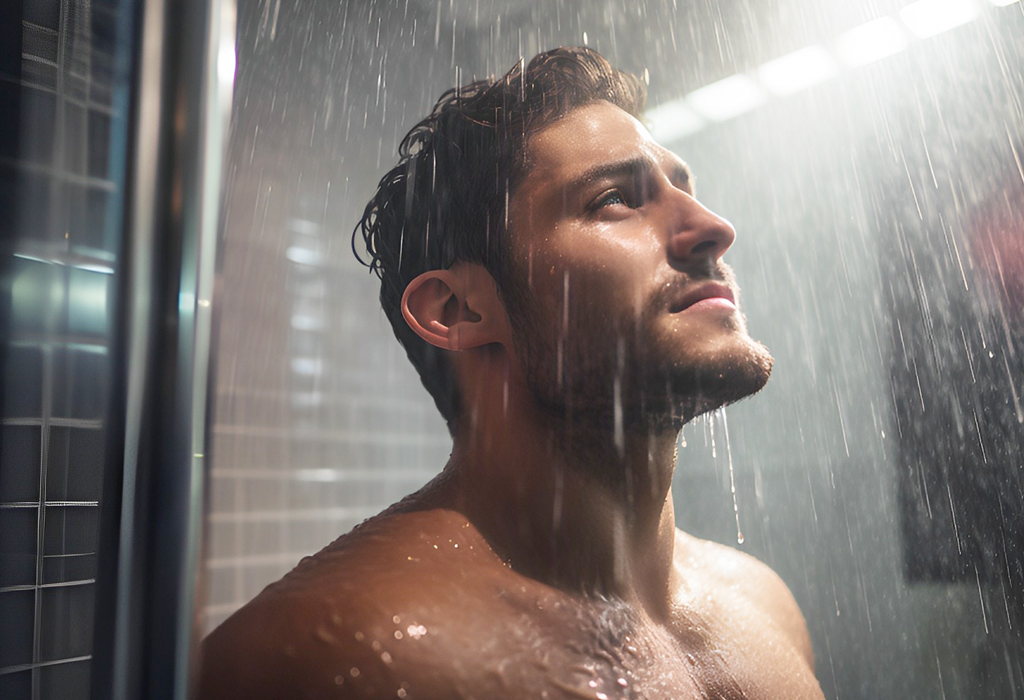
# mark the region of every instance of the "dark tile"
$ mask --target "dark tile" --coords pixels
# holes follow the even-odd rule
[[[40,428],[33,426],[3,426],[0,433],[0,463],[3,467],[0,471],[0,502],[39,501],[39,473],[41,458]]]
[[[53,166],[54,146],[56,139],[57,100],[55,94],[23,86],[20,93],[22,114],[21,125],[21,136],[22,144],[20,156],[23,160],[47,166]]]
[[[44,667],[40,671],[40,697],[46,700],[87,700],[90,696],[90,682],[91,662],[87,660]]]
[[[91,111],[88,118],[87,135],[88,145],[87,174],[92,177],[107,179],[109,175],[109,158],[111,123],[111,119],[109,115],[96,111]]]
[[[37,508],[0,509],[0,586],[29,585],[35,583],[35,571],[37,547]]]
[[[91,653],[94,610],[94,585],[81,585],[58,588],[42,589],[41,602],[40,656],[42,661],[47,661],[86,655]]]
[[[6,351],[3,393],[3,415],[7,417],[40,417],[42,412],[42,388],[43,364],[42,351],[37,347],[13,347],[9,346]],[[15,285],[19,284],[19,278],[15,276]]]
[[[31,663],[32,659],[34,612],[34,591],[0,592],[0,620],[3,620],[3,634],[0,634],[0,667]]]
[[[50,506],[46,508],[44,531],[44,555],[84,554],[97,552],[97,532],[99,509],[95,507]]]
[[[31,697],[31,671],[28,670],[15,673],[0,675],[0,698],[9,698],[12,700],[18,700]]]
[[[69,445],[69,434],[70,428],[58,426],[51,426],[49,430],[49,441],[47,455],[46,484],[45,497],[46,501],[60,501],[69,500],[67,493],[67,481],[70,458]]]
[[[23,3],[23,21],[40,25],[54,30],[58,30],[60,15],[60,0],[32,0]]]
[[[96,575],[97,558],[95,554],[73,554],[69,555],[50,556],[44,557],[43,568],[43,583],[48,584],[95,579]]]
[[[101,493],[105,452],[106,433],[101,430],[71,428],[70,433],[70,459],[67,482],[67,499],[74,501],[98,501]]]

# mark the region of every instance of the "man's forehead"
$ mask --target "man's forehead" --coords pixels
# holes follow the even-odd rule
[[[578,108],[534,134],[529,141],[530,174],[543,177],[562,176],[570,178],[575,174],[585,173],[596,165],[641,158],[668,170],[687,169],[682,159],[656,142],[642,123],[625,111],[609,102],[601,101]]]

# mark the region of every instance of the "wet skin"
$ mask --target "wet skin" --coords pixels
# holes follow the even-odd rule
[[[464,403],[450,462],[431,484],[338,540],[268,588],[204,641],[200,683],[202,698],[673,698],[822,699],[804,620],[784,583],[768,567],[735,550],[693,538],[675,529],[671,482],[679,424],[694,414],[759,390],[771,366],[767,351],[748,336],[728,271],[719,260],[736,236],[731,226],[696,202],[687,171],[679,159],[653,142],[638,121],[608,103],[600,102],[576,110],[530,137],[531,169],[511,200],[512,251],[529,281],[531,308],[524,318],[510,320],[488,274],[463,264],[431,277],[409,296],[407,320],[433,342],[453,350]]]

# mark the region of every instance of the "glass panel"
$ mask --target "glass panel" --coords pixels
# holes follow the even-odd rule
[[[695,169],[699,201],[732,222],[738,237],[724,258],[737,273],[746,325],[775,355],[773,377],[760,395],[690,421],[682,431],[672,480],[675,521],[682,530],[758,557],[782,577],[805,614],[817,661],[816,671],[826,698],[1024,697],[1024,471],[1024,254],[1024,14],[1020,2],[819,2],[815,0],[684,2],[426,2],[372,2],[333,13],[327,3],[239,5],[239,70],[225,226],[209,525],[215,590],[206,620],[217,623],[240,603],[237,581],[253,594],[279,574],[269,559],[296,561],[434,477],[452,453],[449,435],[379,308],[380,289],[351,256],[349,237],[381,175],[397,161],[397,145],[446,89],[482,76],[502,75],[519,60],[556,46],[588,45],[643,80],[649,96],[643,120],[658,141]],[[599,316],[612,327],[620,300],[610,293]]]

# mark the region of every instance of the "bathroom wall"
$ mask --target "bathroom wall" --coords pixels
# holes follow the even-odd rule
[[[111,403],[118,383],[115,363],[118,335],[118,290],[125,273],[122,251],[121,207],[124,190],[124,144],[127,116],[125,75],[115,68],[127,44],[118,2],[33,0],[0,11],[0,181],[0,386],[2,393],[0,443],[0,697],[9,700],[88,697],[92,661],[100,514],[107,504],[102,497],[106,464],[119,453],[109,442],[119,428]]]
[[[209,629],[309,554],[430,479],[444,465],[451,447],[446,429],[378,308],[376,282],[351,254],[350,236],[365,201],[397,146],[397,130],[406,125],[403,110],[419,113],[445,81],[434,75],[434,86],[421,85],[376,90],[380,60],[365,27],[378,24],[358,3],[296,7],[272,2],[240,7],[236,105],[232,122],[228,189],[217,285],[219,323],[212,436],[206,625]],[[422,59],[414,49],[404,50],[410,66]],[[401,61],[402,48],[392,47],[389,60]],[[381,136],[383,112],[388,106],[392,111]]]

